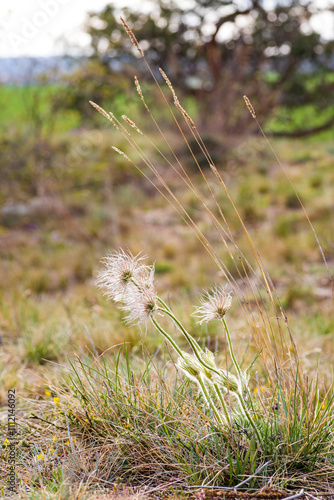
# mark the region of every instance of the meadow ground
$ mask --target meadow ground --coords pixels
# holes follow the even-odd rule
[[[120,494],[130,475],[132,486],[184,485],[185,477],[192,477],[192,484],[202,484],[204,470],[180,466],[182,452],[168,447],[149,425],[135,424],[125,409],[131,398],[131,387],[139,387],[146,408],[163,408],[166,414],[159,417],[163,423],[172,415],[177,422],[187,417],[190,430],[196,428],[188,398],[191,385],[175,386],[175,369],[168,349],[152,326],[124,326],[122,312],[96,288],[95,282],[104,254],[119,247],[128,248],[135,254],[143,251],[155,265],[156,281],[161,294],[199,343],[219,352],[223,363],[227,341],[217,325],[200,326],[191,314],[201,292],[213,283],[223,284],[224,280],[216,265],[190,230],[150,183],[123,158],[111,150],[111,143],[129,153],[120,134],[108,128],[80,129],[55,133],[51,142],[41,139],[35,158],[29,158],[22,134],[16,144],[3,136],[3,181],[0,187],[0,328],[2,349],[0,359],[1,426],[6,437],[8,390],[15,389],[17,422],[20,434],[17,470],[22,487],[29,486],[30,492],[21,493],[26,498],[89,498],[88,488],[100,489],[106,486]],[[334,314],[329,279],[316,242],[291,187],[262,138],[258,135],[241,138],[209,139],[216,164],[269,272],[288,317],[303,369],[310,380],[318,375],[320,395],[326,394],[332,382]],[[331,133],[301,140],[273,139],[272,143],[301,197],[314,226],[332,274],[334,270],[334,150]],[[219,251],[220,257],[234,277],[238,279],[235,267],[221,244],[203,207],[167,166],[162,164],[149,144],[140,137],[139,141],[187,208],[192,218]],[[315,473],[298,472],[297,445],[271,485],[280,488],[320,488]],[[108,390],[117,392],[118,383],[125,398],[113,417],[115,422],[114,434],[106,430],[108,418],[96,388],[110,379],[114,366],[124,366]],[[230,325],[239,359],[252,357],[255,352],[249,331],[235,303],[230,312]],[[243,451],[231,470],[226,469],[222,477],[226,484],[235,485],[256,469],[255,450],[252,458]],[[246,245],[245,238],[211,171],[206,169],[217,199],[230,225],[234,240],[243,249]],[[199,463],[199,455],[210,471],[213,485],[219,466],[211,443],[201,450],[190,448],[191,436],[179,441]],[[171,130],[167,135],[200,192],[203,182],[178,135]],[[261,391],[269,390],[266,374],[259,366],[250,381],[251,391],[261,399]],[[156,457],[148,444],[138,446],[138,458],[127,465],[125,458],[138,444],[133,429],[155,442]],[[178,403],[171,410],[161,392],[166,379],[170,382],[171,400]],[[2,444],[2,479],[6,479],[8,447],[4,436]],[[147,467],[154,471],[154,479],[142,467],[146,446],[150,457]],[[123,453],[110,453],[116,435]],[[162,141],[151,129],[147,134],[163,149]],[[185,344],[178,332],[173,332],[183,348]],[[330,488],[332,471],[328,468],[328,484],[322,483]],[[153,364],[155,377],[144,367]],[[173,462],[167,466],[168,456],[174,453]],[[193,395],[197,409],[203,404]],[[101,492],[96,498],[110,498]],[[87,380],[81,388],[78,380]],[[159,470],[158,462],[167,465]]]

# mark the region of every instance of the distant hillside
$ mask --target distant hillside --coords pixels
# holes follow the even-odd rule
[[[67,72],[74,69],[81,59],[68,56],[55,56],[51,57],[38,57],[34,58],[28,57],[4,58],[0,58],[0,83],[19,84],[26,84],[34,81],[37,77],[46,72],[50,73],[50,77],[52,78],[52,73],[54,70],[54,76]]]

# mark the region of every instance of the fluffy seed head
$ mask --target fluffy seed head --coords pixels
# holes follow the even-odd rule
[[[203,361],[204,362],[209,366],[213,368],[216,368],[215,359],[214,355],[210,350],[206,348],[204,352],[200,353],[200,356]]]
[[[124,301],[124,306],[121,308],[128,313],[128,315],[125,320],[127,324],[140,324],[146,322],[154,313],[157,307],[157,295],[152,283],[147,282],[139,287],[132,287],[130,288]]]
[[[107,296],[117,302],[126,299],[126,296],[137,286],[132,282],[135,281],[141,287],[153,287],[153,269],[143,264],[144,257],[138,256],[133,256],[131,252],[127,251],[121,250],[111,253],[104,258],[105,269],[100,272],[97,282],[98,287],[105,290]]]
[[[199,319],[199,323],[208,322],[213,319],[223,319],[228,309],[230,308],[232,300],[230,293],[227,293],[223,287],[215,287],[210,291],[206,292],[201,298],[201,306],[196,308],[195,312],[195,316]]]

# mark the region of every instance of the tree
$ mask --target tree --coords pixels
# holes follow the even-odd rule
[[[250,0],[243,2],[232,0],[196,0],[182,3],[171,0],[153,0],[151,12],[137,11],[126,8],[121,11],[111,4],[105,7],[99,14],[90,13],[86,31],[91,35],[92,55],[108,68],[116,64],[129,65],[129,54],[132,54],[132,64],[139,68],[136,52],[120,23],[120,15],[124,16],[134,32],[148,60],[154,67],[161,66],[168,74],[179,92],[194,94],[201,104],[201,124],[207,130],[239,132],[247,124],[248,116],[244,111],[242,95],[247,94],[256,108],[258,115],[267,117],[277,106],[282,104],[293,107],[311,103],[321,109],[326,108],[328,116],[328,102],[323,98],[334,89],[334,83],[329,73],[333,60],[332,52],[333,42],[323,40],[320,35],[312,29],[311,18],[319,12],[314,1],[282,0],[269,8],[270,3],[262,0]],[[333,109],[326,123],[319,124],[323,129],[333,124]]]

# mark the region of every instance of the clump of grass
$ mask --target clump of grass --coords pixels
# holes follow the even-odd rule
[[[169,487],[184,488],[197,485],[232,487],[249,478],[249,482],[243,486],[256,489],[266,486],[290,491],[303,486],[320,489],[326,482],[327,486],[334,485],[334,472],[332,467],[333,453],[331,438],[333,423],[333,398],[328,395],[320,396],[318,381],[312,381],[308,386],[308,394],[302,399],[297,390],[286,393],[279,384],[275,387],[256,387],[251,397],[257,409],[253,414],[261,440],[260,444],[250,425],[242,421],[234,420],[233,426],[228,429],[219,423],[205,397],[190,380],[182,378],[178,366],[166,358],[158,362],[144,352],[140,367],[134,372],[125,346],[124,353],[120,351],[110,358],[106,356],[93,360],[77,360],[73,365],[70,384],[59,393],[60,408],[74,435],[79,435],[86,458],[95,456],[95,461],[86,474],[95,474],[96,479],[110,486],[118,476],[127,484],[155,487]],[[261,473],[255,473],[263,466]]]

